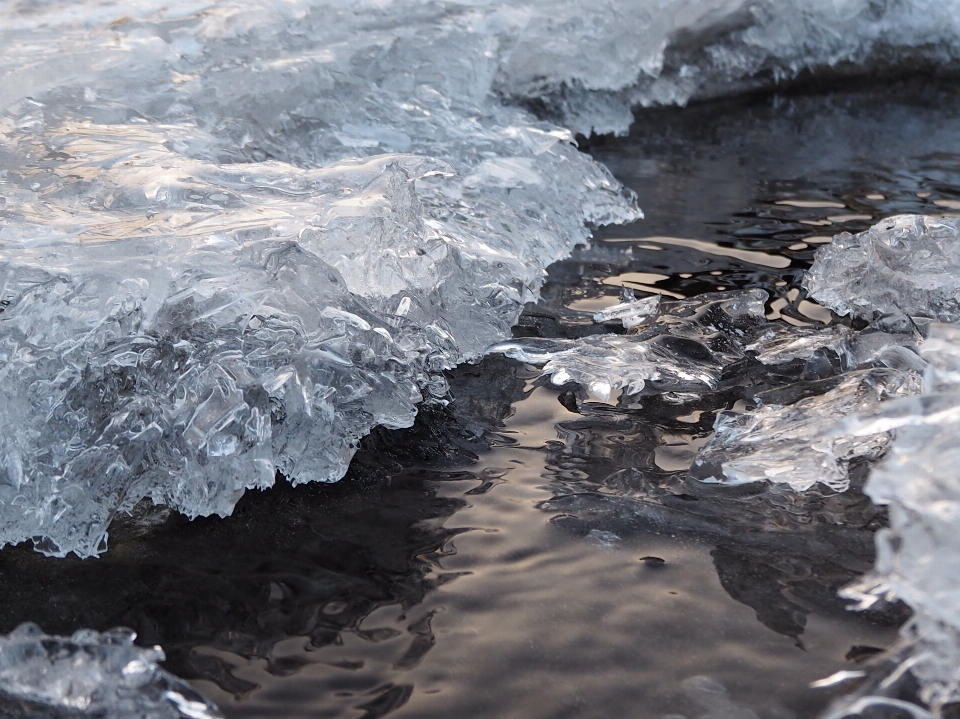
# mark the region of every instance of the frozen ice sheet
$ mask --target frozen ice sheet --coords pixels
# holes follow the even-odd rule
[[[103,550],[110,519],[146,497],[189,514],[228,513],[246,488],[269,485],[277,466],[296,482],[340,478],[360,438],[374,425],[407,426],[423,397],[443,397],[442,369],[475,356],[505,335],[525,302],[536,298],[544,267],[590,236],[585,226],[638,218],[635,202],[604,169],[574,149],[571,131],[624,131],[631,105],[679,101],[792,76],[802,70],[884,58],[953,61],[958,38],[956,3],[817,0],[808,4],[626,0],[618,3],[550,2],[241,2],[223,1],[29,3],[0,0],[0,374],[0,517],[0,544],[32,539],[44,553],[91,555]],[[718,339],[666,335],[643,346],[647,363],[669,352],[680,359],[651,373],[639,368],[623,384],[630,391],[643,385],[712,386],[729,352]],[[533,103],[567,124],[557,128],[521,108]]]
[[[12,717],[97,717],[103,719],[218,719],[222,716],[217,708],[188,685],[160,668],[157,663],[164,660],[164,654],[160,647],[142,648],[133,644],[134,632],[117,629],[102,633],[90,630],[79,630],[69,637],[48,636],[34,624],[23,624],[8,635],[0,638],[0,715]]]

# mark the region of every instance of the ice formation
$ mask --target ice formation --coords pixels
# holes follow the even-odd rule
[[[865,232],[855,235],[843,233],[820,251],[803,284],[810,295],[840,315],[849,315],[894,326],[922,326],[930,321],[959,322],[960,316],[960,220],[953,218],[910,215],[901,215],[884,220]]]
[[[608,173],[570,145],[570,130],[624,131],[633,105],[677,102],[794,76],[803,70],[920,56],[945,64],[959,53],[956,3],[819,0],[801,6],[733,0],[597,3],[569,0],[543,2],[255,2],[0,3],[0,307],[0,502],[7,508],[0,544],[32,539],[48,554],[102,552],[110,519],[145,496],[191,515],[229,512],[246,487],[269,485],[277,466],[295,482],[341,477],[358,441],[373,425],[405,426],[424,396],[443,396],[439,370],[475,356],[504,336],[525,302],[535,297],[545,266],[588,237],[583,225],[634,220],[639,210]],[[714,385],[731,351],[712,341],[667,335],[628,347],[648,364],[667,354],[679,360],[626,378],[622,387]],[[523,105],[534,106],[566,123],[567,130],[538,120]],[[578,371],[588,380],[595,358]]]
[[[744,356],[743,337],[753,336],[764,319],[764,304],[768,296],[762,289],[744,292],[722,292],[701,295],[691,300],[669,301],[645,299],[613,307],[597,315],[597,321],[619,318],[634,331],[629,335],[596,335],[577,340],[520,339],[495,345],[491,350],[530,364],[543,366],[543,373],[559,386],[572,381],[582,385],[602,401],[609,401],[614,391],[622,390],[627,394],[639,393],[649,386],[654,391],[692,391],[716,388],[725,366]]]
[[[34,624],[23,624],[8,635],[0,638],[0,714],[7,716],[96,717],[102,719],[219,719],[222,715],[216,707],[185,683],[161,669],[157,664],[165,658],[160,647],[142,648],[133,644],[135,635],[127,630],[117,629],[102,633],[80,629],[70,637],[48,636]]]
[[[495,34],[476,15],[405,7],[218,6],[169,9],[106,25],[101,10],[72,6],[78,28],[53,15],[3,12],[14,20],[0,31],[5,113],[0,122],[0,438],[0,506],[6,506],[0,544],[32,539],[44,553],[91,555],[104,550],[109,521],[145,497],[191,516],[229,513],[244,489],[271,485],[277,467],[294,482],[337,480],[345,471],[359,439],[375,425],[408,426],[422,398],[445,394],[441,370],[478,355],[513,326],[524,303],[535,298],[546,266],[589,236],[585,225],[635,219],[636,203],[604,169],[574,149],[568,133],[497,101],[491,91],[497,60]],[[92,66],[83,73],[65,72],[64,62]]]
[[[910,403],[903,401],[879,407],[880,401],[919,394],[919,374],[926,366],[915,350],[913,336],[925,331],[931,321],[956,322],[960,317],[960,284],[956,279],[960,265],[960,224],[956,219],[906,215],[890,218],[857,235],[843,233],[820,251],[803,284],[812,297],[841,315],[849,315],[888,328],[907,330],[903,335],[880,332],[848,333],[845,345],[848,366],[878,365],[892,368],[880,375],[873,371],[845,376],[840,385],[821,395],[808,397],[786,407],[771,403],[746,414],[722,413],[715,424],[716,435],[702,450],[692,471],[696,477],[732,484],[761,480],[784,482],[798,492],[820,483],[840,492],[848,487],[846,466],[854,456],[873,462],[885,454],[902,413],[926,415],[927,410],[913,410],[913,406],[938,407],[943,400],[917,399]],[[762,362],[789,358],[799,339],[774,333],[760,356]],[[840,421],[846,416],[872,415],[872,432],[851,431]]]
[[[705,481],[734,485],[764,480],[786,484],[794,491],[806,491],[820,483],[835,491],[845,491],[849,485],[849,465],[852,460],[876,461],[888,450],[891,440],[889,432],[883,430],[870,434],[837,434],[837,426],[844,417],[873,410],[883,401],[893,398],[918,394],[921,376],[915,371],[878,368],[855,371],[844,375],[836,386],[823,393],[807,397],[788,405],[764,404],[749,412],[742,413],[729,411],[719,413],[714,426],[715,434],[699,453],[690,473],[695,477]]]
[[[849,419],[844,431],[861,436],[877,431],[896,429],[896,438],[884,460],[873,470],[865,490],[874,502],[889,507],[890,527],[877,533],[877,560],[872,572],[842,593],[866,608],[881,600],[902,600],[913,609],[914,615],[901,631],[905,645],[900,650],[901,665],[879,687],[880,697],[867,697],[883,703],[883,687],[895,684],[896,677],[908,671],[920,681],[920,697],[937,717],[945,703],[960,701],[960,557],[956,537],[957,518],[960,513],[960,486],[955,469],[959,460],[957,439],[960,435],[960,326],[934,324],[921,352],[930,365],[924,379],[924,396],[890,402],[876,412]],[[835,716],[840,716],[850,708],[842,703]]]
[[[886,347],[891,342],[902,349],[892,335],[882,334],[886,341],[869,340],[841,325],[818,328],[796,327],[780,322],[767,322],[765,314],[766,291],[756,289],[703,294],[687,300],[666,300],[657,296],[621,303],[596,314],[597,323],[618,319],[630,330],[626,335],[609,334],[589,336],[578,340],[548,339],[519,339],[500,343],[489,349],[542,368],[557,386],[576,381],[602,401],[610,401],[613,393],[621,390],[627,394],[670,392],[703,392],[718,389],[725,370],[740,360],[754,358],[767,365],[799,360],[812,362],[811,370],[830,353],[842,366],[854,366],[895,355],[898,364],[910,363]]]

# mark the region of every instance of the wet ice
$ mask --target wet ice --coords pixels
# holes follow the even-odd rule
[[[143,648],[134,645],[135,634],[126,630],[118,629],[102,633],[89,630],[79,630],[69,637],[45,635],[37,625],[23,624],[8,635],[0,638],[0,711],[4,716],[23,717],[35,716],[58,717],[97,716],[106,719],[126,719],[133,716],[148,719],[218,719],[222,716],[218,709],[188,685],[160,668],[165,655],[159,647]]]

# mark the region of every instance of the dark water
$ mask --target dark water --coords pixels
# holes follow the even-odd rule
[[[617,407],[593,403],[574,387],[548,387],[530,367],[493,357],[451,373],[452,404],[426,410],[413,430],[377,433],[366,440],[348,478],[334,486],[278,487],[245,497],[233,518],[190,521],[153,513],[113,530],[110,551],[100,560],[49,560],[22,547],[0,551],[0,631],[30,619],[54,634],[124,624],[168,651],[168,669],[193,681],[233,717],[514,717],[528,719],[683,716],[716,719],[812,717],[831,699],[809,682],[858,664],[893,641],[903,608],[866,615],[848,612],[835,591],[873,564],[872,534],[885,519],[858,491],[867,468],[855,468],[855,488],[844,495],[795,495],[776,487],[715,488],[687,480],[685,469],[709,435],[715,411],[742,403],[758,386],[802,381],[802,367],[780,367],[774,377],[744,366],[708,396],[623,397]],[[584,147],[639,193],[646,221],[601,232],[595,245],[552,267],[542,302],[524,313],[517,335],[571,336],[619,329],[594,325],[590,316],[629,288],[691,296],[706,291],[762,286],[771,292],[770,314],[801,324],[837,320],[799,294],[797,284],[818,245],[838,230],[861,231],[880,218],[901,212],[960,212],[960,92],[915,83],[886,88],[754,99],[645,113],[626,139],[598,139]]]

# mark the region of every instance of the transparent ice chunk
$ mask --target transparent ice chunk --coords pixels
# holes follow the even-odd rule
[[[493,90],[504,37],[519,30],[524,19],[492,6],[480,11],[399,3],[374,11],[371,6],[147,3],[126,5],[121,19],[95,4],[47,5],[30,14],[5,3],[0,31],[0,474],[0,544],[31,540],[46,554],[91,556],[104,550],[111,519],[146,498],[193,516],[230,513],[245,489],[272,485],[277,468],[293,482],[334,481],[343,475],[360,439],[375,426],[408,427],[423,400],[444,400],[444,371],[507,336],[525,303],[536,299],[546,266],[589,238],[589,226],[638,218],[636,199],[572,143],[571,133],[500,102]]]
[[[8,635],[0,638],[0,712],[5,716],[55,716],[72,717],[93,716],[107,719],[218,719],[222,716],[217,707],[184,682],[161,669],[157,664],[166,658],[160,647],[144,648],[132,644],[136,634],[128,630],[116,629],[104,633],[83,629],[68,637],[48,636],[34,624],[22,624]]]
[[[857,235],[843,233],[818,252],[814,264],[803,282],[811,297],[841,315],[848,315],[872,321],[883,318],[885,324],[896,327],[921,326],[930,321],[960,322],[960,219],[926,216],[903,215],[890,218]]]
[[[614,306],[597,315],[596,320],[620,319],[635,332],[628,335],[595,335],[577,340],[518,339],[493,346],[490,350],[535,365],[543,365],[543,372],[556,385],[575,382],[585,387],[601,401],[610,401],[613,392],[621,390],[628,394],[640,393],[649,385],[653,391],[701,391],[717,388],[725,365],[744,356],[744,349],[737,340],[752,334],[764,320],[764,303],[768,295],[760,289],[742,292],[709,293],[690,300],[666,301],[656,297]]]
[[[576,381],[602,401],[610,401],[614,392],[622,390],[628,395],[643,392],[703,392],[717,389],[727,368],[744,358],[755,358],[765,364],[778,364],[796,360],[809,360],[818,354],[833,353],[845,367],[873,361],[882,365],[884,359],[873,346],[886,346],[875,340],[860,347],[857,333],[842,326],[819,329],[794,327],[782,322],[767,322],[765,314],[766,291],[756,290],[710,293],[686,300],[666,300],[657,295],[612,306],[595,315],[595,322],[605,322],[619,319],[630,332],[625,335],[594,335],[576,340],[546,339],[517,339],[495,345],[489,349],[537,366],[558,385]],[[897,365],[908,361],[897,356]]]
[[[896,438],[887,456],[873,471],[865,489],[874,502],[888,507],[891,526],[876,533],[877,557],[873,571],[841,594],[868,607],[882,600],[903,600],[915,613],[901,631],[904,641],[894,675],[910,672],[920,682],[919,696],[937,717],[945,704],[960,700],[960,556],[956,528],[960,505],[960,485],[955,468],[960,460],[960,383],[956,374],[960,352],[960,326],[933,324],[921,352],[930,365],[924,380],[924,397],[891,402],[878,412],[849,420],[847,431],[866,433],[878,428],[896,429]],[[881,704],[888,700],[882,696],[866,698]]]
[[[787,405],[768,403],[748,412],[725,411],[718,414],[714,427],[715,434],[700,451],[691,470],[691,475],[702,481],[733,485],[762,481],[787,484],[793,491],[805,492],[819,483],[834,491],[843,492],[849,487],[849,465],[852,460],[876,461],[887,451],[892,439],[888,431],[852,434],[838,433],[835,426],[843,417],[872,410],[883,400],[920,393],[920,375],[915,371],[879,368],[849,372],[833,388]]]

